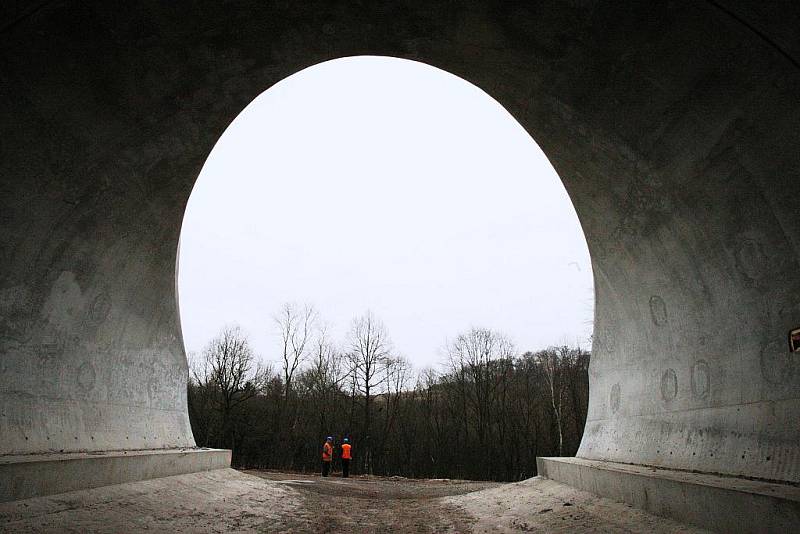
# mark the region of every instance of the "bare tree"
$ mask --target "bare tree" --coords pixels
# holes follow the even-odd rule
[[[364,453],[363,458],[365,469],[369,472],[371,459],[370,441],[371,419],[371,407],[374,394],[381,392],[388,379],[388,372],[392,347],[385,326],[369,310],[365,315],[354,320],[349,336],[349,351],[348,356],[354,394],[356,390],[363,398],[363,428],[362,445]]]
[[[409,360],[403,356],[390,357],[387,361],[387,385],[386,392],[388,400],[396,399],[404,391],[408,389],[408,384],[411,377],[412,370],[412,366]]]
[[[227,446],[233,448],[232,417],[241,405],[258,394],[263,389],[271,374],[271,369],[262,365],[251,350],[248,339],[238,326],[224,327],[219,335],[210,341],[199,358],[193,361],[193,378],[196,383],[206,389],[214,392],[220,416],[223,440]]]
[[[482,451],[488,442],[490,429],[492,422],[492,409],[497,405],[496,396],[506,378],[514,352],[513,343],[503,334],[484,328],[472,328],[466,333],[459,335],[447,348],[451,369],[459,388],[461,400],[461,415],[466,435],[469,430],[469,421],[473,419],[479,447]],[[470,407],[475,417],[470,417]]]
[[[319,421],[318,434],[325,434],[333,415],[331,411],[334,406],[336,395],[341,391],[340,386],[347,378],[347,373],[343,363],[343,357],[335,345],[330,341],[327,331],[327,327],[323,326],[318,329],[311,349],[310,364],[303,374],[303,382],[312,401]]]
[[[562,382],[560,379],[560,369],[561,358],[559,352],[569,351],[568,347],[562,347],[561,350],[552,347],[536,353],[536,357],[543,374],[549,394],[549,398],[556,423],[558,436],[558,452],[559,456],[563,455],[563,435],[562,412],[563,393]]]
[[[306,373],[310,379],[309,384],[313,391],[319,392],[325,389],[337,388],[348,377],[342,364],[342,357],[336,346],[330,339],[327,330],[327,326],[321,326],[317,330],[310,353],[310,364]]]
[[[215,396],[215,391],[213,387],[207,387],[208,363],[204,357],[194,352],[190,352],[187,356],[189,371],[187,390],[188,407],[194,435],[199,443],[211,443],[213,439],[213,433],[216,427],[215,420],[218,413],[214,408]]]
[[[284,396],[288,397],[291,391],[293,379],[297,370],[308,357],[309,343],[312,337],[317,316],[313,306],[306,305],[301,308],[295,304],[286,303],[274,319],[280,329],[282,344],[282,364],[284,384]]]
[[[386,362],[386,383],[385,392],[382,396],[386,404],[383,404],[384,418],[383,428],[381,431],[381,440],[379,449],[383,455],[385,451],[387,442],[394,436],[397,425],[398,412],[400,411],[400,402],[404,394],[410,395],[409,388],[409,382],[411,377],[412,369],[411,363],[403,356],[389,357]]]

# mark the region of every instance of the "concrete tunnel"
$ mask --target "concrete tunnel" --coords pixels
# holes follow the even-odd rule
[[[595,272],[596,316],[588,420],[576,460],[582,469],[597,469],[596,462],[658,467],[795,488],[800,481],[800,352],[790,351],[789,333],[800,326],[800,30],[800,7],[793,2],[751,3],[738,0],[617,3],[595,1],[366,3],[358,2],[123,3],[60,1],[10,4],[0,8],[0,422],[0,497],[9,500],[66,490],[226,465],[226,452],[196,450],[185,405],[187,370],[176,297],[177,250],[183,211],[201,166],[224,129],[251,100],[281,79],[319,62],[351,55],[387,55],[424,62],[464,78],[497,99],[522,124],[551,160],[573,201],[587,239]],[[782,509],[791,522],[800,520],[796,500]],[[108,466],[127,452],[125,474]],[[539,465],[556,477],[561,468]]]

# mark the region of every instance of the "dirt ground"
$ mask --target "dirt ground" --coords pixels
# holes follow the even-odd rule
[[[359,533],[398,532],[438,533],[451,532],[470,532],[473,518],[457,506],[443,501],[442,497],[453,496],[498,487],[499,483],[455,480],[419,480],[394,477],[354,477],[346,479],[335,476],[324,478],[318,475],[303,475],[273,472],[248,471],[247,473],[291,486],[301,492],[304,504],[297,514],[297,523],[288,526],[298,532],[355,532]]]
[[[373,533],[398,532],[452,532],[621,532],[692,533],[700,531],[546,480],[534,479],[514,484],[449,480],[415,480],[399,478],[357,477],[346,479],[277,472],[224,469],[67,493],[59,495],[0,504],[0,532],[95,532],[100,533],[145,532],[206,532],[211,533],[268,532],[316,533],[333,532]]]

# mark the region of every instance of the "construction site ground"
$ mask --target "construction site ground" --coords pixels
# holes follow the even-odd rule
[[[198,532],[221,533],[246,532],[350,532],[363,533],[406,532],[436,533],[445,532],[577,532],[692,533],[701,531],[547,480],[536,478],[517,483],[503,483],[437,479],[408,479],[396,477],[322,477],[318,475],[267,471],[239,471],[224,469],[87,490],[0,504],[0,532]]]

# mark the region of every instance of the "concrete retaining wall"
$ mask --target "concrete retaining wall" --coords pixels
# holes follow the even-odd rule
[[[722,533],[783,533],[795,531],[800,523],[800,489],[796,486],[712,475],[572,458],[537,458],[539,475],[595,494],[638,507],[654,514]]]
[[[211,449],[124,451],[89,454],[84,453],[35,455],[0,458],[0,502],[4,502],[103,486],[230,467],[231,451]]]

